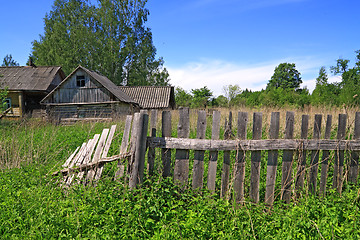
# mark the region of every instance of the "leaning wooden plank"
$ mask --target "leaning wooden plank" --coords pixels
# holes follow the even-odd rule
[[[179,138],[165,137],[155,137],[157,138],[148,137],[148,145],[160,148],[180,149],[187,150],[193,149],[191,150],[228,151],[240,149],[244,151],[274,150],[296,150],[300,149],[313,150],[343,150],[360,151],[360,140],[347,140],[325,139],[278,139],[256,140],[222,140],[200,139]]]
[[[320,196],[324,197],[326,193],[326,187],[328,168],[328,161],[330,153],[329,150],[323,150],[321,167],[320,186]],[[327,119],[326,123],[324,139],[330,139],[331,135],[332,119],[332,115],[327,115]]]
[[[333,188],[337,188],[337,190],[341,195],[342,190],[343,178],[344,156],[344,150],[338,150],[336,151],[335,156],[334,173],[333,180]],[[345,114],[339,114],[337,137],[338,141],[339,140],[345,139],[346,129],[347,115]]]
[[[132,115],[127,115],[124,129],[123,136],[120,148],[120,154],[125,153],[127,150],[129,144],[130,128],[131,130]],[[115,174],[115,179],[118,180],[123,177],[124,173],[124,165],[122,161],[118,161],[117,167],[118,169]]]
[[[73,167],[77,161],[78,158],[82,155],[86,148],[87,143],[83,143],[80,149],[74,158],[70,162],[67,167],[69,167],[69,169]],[[64,175],[63,184],[67,184],[66,183],[70,175],[70,171],[68,171],[66,175],[62,174]]]
[[[276,177],[278,161],[278,151],[274,150],[268,152],[267,172],[266,181],[265,203],[269,205],[272,205],[274,201],[275,189]],[[269,136],[272,139],[278,139],[279,135],[280,121],[280,112],[272,112],[270,125]]]
[[[98,161],[101,157],[101,153],[103,149],[107,136],[109,132],[109,129],[103,129],[99,142],[97,146],[93,157],[91,161],[92,162],[98,162]],[[86,176],[86,181],[87,183],[92,181],[96,173],[96,168],[89,170]]]
[[[313,194],[317,193],[316,192],[317,182],[318,169],[319,155],[320,150],[321,149],[312,151],[311,156],[311,160],[309,174],[309,192]],[[313,138],[316,139],[320,139],[321,131],[321,129],[322,115],[318,114],[315,115]]]
[[[80,146],[76,148],[76,149],[66,161],[62,166],[63,168],[64,166],[64,168],[69,166],[70,163],[73,159],[80,148]]]
[[[218,151],[210,151],[209,156],[208,176],[207,181],[207,186],[209,190],[213,193],[215,192],[216,171],[217,169]],[[212,139],[217,140],[219,139],[220,131],[220,118],[221,116],[219,111],[214,111],[213,114],[212,133]]]
[[[113,156],[100,159],[99,161],[95,163],[93,162],[86,164],[82,164],[78,166],[75,166],[71,168],[66,168],[59,171],[57,171],[51,174],[54,176],[61,174],[64,176],[66,176],[70,173],[68,172],[74,172],[87,170],[93,168],[98,165],[102,163],[104,164],[120,160],[129,158],[132,154],[128,152],[127,153],[116,155]]]
[[[102,152],[101,157],[102,158],[108,157],[107,156],[108,152],[110,148],[113,137],[115,133],[116,127],[116,125],[112,125],[112,126],[109,133],[107,140]],[[104,164],[102,163],[101,162],[98,166],[96,173],[95,178],[96,181],[100,179],[103,170]]]
[[[98,141],[100,136],[100,134],[96,134],[95,133],[93,142],[90,147],[89,152],[84,159],[84,160],[81,164],[77,164],[77,166],[81,165],[82,164],[86,164],[90,162],[91,160],[91,156]],[[83,172],[78,173],[77,177],[80,184],[80,181],[83,177],[85,173],[85,171],[81,171]]]
[[[250,190],[250,199],[256,203],[260,202],[259,201],[259,187],[260,179],[261,157],[261,151],[253,151],[251,154],[251,169]],[[262,113],[260,112],[255,112],[253,115],[253,139],[256,140],[260,140],[262,136]]]
[[[174,171],[174,182],[177,184],[183,185],[183,186],[187,184],[188,180],[189,170],[189,150],[180,149],[176,149]],[[189,136],[190,130],[189,109],[190,108],[180,108],[179,111],[178,135],[179,138],[188,138]]]
[[[140,118],[140,113],[135,113],[133,119],[131,130],[130,145],[129,150],[131,154],[131,157],[128,162],[127,166],[127,170],[125,180],[125,182],[128,182],[131,176],[134,163],[135,159],[136,140],[137,138],[138,129]]]
[[[193,189],[201,189],[203,186],[204,166],[204,157],[205,151],[200,151],[198,150],[194,152],[193,175],[192,184]],[[206,111],[202,110],[198,111],[197,132],[197,138],[199,139],[203,139],[205,138],[206,128]]]
[[[76,159],[76,161],[74,161],[71,167],[75,166],[79,166],[83,161],[83,160],[88,153],[90,148],[93,141],[93,139],[90,139],[87,143],[84,149],[79,157],[79,158]],[[69,186],[70,186],[74,178],[74,173],[70,173],[70,174],[66,182],[66,185]]]
[[[358,151],[354,151],[351,153],[351,157],[349,167],[349,175],[348,179],[350,183],[351,182],[355,184],[357,183],[358,172],[359,164],[359,153]],[[354,140],[358,140],[360,137],[360,112],[356,112],[355,119],[354,133],[353,138]]]
[[[281,199],[285,201],[285,203],[290,203],[291,195],[292,174],[293,156],[293,150],[284,150],[283,154],[282,171],[282,180],[281,184],[282,188],[281,195]],[[293,138],[294,130],[294,112],[287,112],[286,115],[285,138],[286,139],[291,139]]]
[[[242,150],[244,149],[239,148],[237,151],[235,162],[234,171],[234,177],[233,188],[235,196],[235,200],[238,205],[244,201],[244,191],[245,171],[245,167],[246,163],[245,160],[246,156],[246,152]],[[247,133],[248,113],[246,112],[239,112],[238,115],[237,131],[237,135],[238,139],[243,140],[247,138]]]

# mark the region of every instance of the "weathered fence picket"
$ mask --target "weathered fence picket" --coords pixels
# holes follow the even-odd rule
[[[171,174],[171,149],[162,148],[162,155],[163,174],[162,172],[163,177],[169,177]],[[171,121],[171,112],[169,111],[163,111],[162,114],[162,137],[171,137],[172,126]]]
[[[293,150],[284,150],[283,152],[282,171],[281,192],[281,199],[285,201],[287,203],[289,203],[291,198],[291,190],[292,176],[293,154]],[[294,130],[294,112],[287,112],[286,115],[286,119],[285,134],[284,138],[287,139],[291,139],[293,138]]]
[[[343,178],[344,158],[344,150],[342,150],[338,149],[335,154],[334,172],[333,181],[333,187],[334,189],[335,187],[340,194],[342,190]],[[345,139],[346,129],[347,115],[345,114],[339,114],[338,123],[337,140],[341,140]]]
[[[233,187],[235,195],[235,199],[236,203],[241,203],[244,199],[244,191],[245,169],[245,163],[246,153],[243,149],[239,148],[238,147],[235,161],[234,174],[234,180]],[[237,130],[237,135],[238,139],[242,140],[246,140],[247,130],[248,117],[248,113],[246,112],[240,112],[238,113]]]
[[[307,151],[306,148],[305,150],[303,145],[299,147],[298,154],[298,161],[297,172],[295,182],[295,190],[297,197],[300,196],[301,191],[303,190],[305,178],[306,170]],[[310,115],[302,115],[301,130],[301,134],[300,138],[303,139],[307,139],[308,137],[309,116]]]
[[[209,157],[208,170],[207,186],[210,191],[214,193],[215,191],[216,173],[217,169],[218,151],[210,151],[209,153],[210,159]],[[212,135],[211,139],[215,140],[219,140],[220,130],[220,118],[221,116],[219,111],[214,111],[213,114],[212,131]]]
[[[202,188],[203,186],[204,166],[204,157],[205,151],[201,150],[198,150],[194,152],[193,172],[192,183],[193,189]],[[205,139],[206,127],[206,112],[202,110],[198,111],[197,132],[197,139]]]
[[[323,150],[322,153],[321,173],[320,180],[320,196],[325,196],[326,190],[326,186],[328,170],[328,162],[330,154],[330,151],[328,150]],[[331,133],[332,119],[332,115],[327,115],[326,125],[325,130],[324,139],[330,139]]]
[[[174,182],[178,184],[185,185],[188,183],[189,167],[189,150],[180,149],[176,149],[174,169]],[[178,138],[189,138],[190,128],[189,108],[180,108],[179,111],[178,135]]]
[[[228,150],[223,152],[223,162],[221,180],[221,185],[220,196],[223,197],[227,196],[229,184],[230,166],[230,151]],[[224,139],[227,140],[231,138],[232,134],[232,113],[230,110],[229,115],[229,119],[225,120],[224,133]]]
[[[267,172],[266,183],[265,199],[265,203],[269,205],[272,205],[274,201],[275,187],[277,168],[278,162],[277,164],[278,158],[278,151],[276,150],[272,150],[268,152]],[[280,113],[278,112],[273,112],[271,115],[271,120],[270,124],[269,137],[271,139],[278,139],[279,135],[280,123]]]

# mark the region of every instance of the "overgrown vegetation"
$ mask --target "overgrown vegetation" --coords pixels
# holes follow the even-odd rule
[[[297,239],[358,239],[360,235],[360,204],[358,187],[347,185],[340,197],[330,186],[325,198],[320,198],[309,195],[305,191],[299,200],[293,199],[290,205],[286,205],[280,201],[278,195],[272,208],[261,203],[255,205],[247,198],[243,207],[237,207],[230,201],[220,199],[217,191],[213,196],[205,190],[201,192],[181,189],[173,184],[171,178],[162,179],[160,174],[146,180],[142,188],[130,191],[122,182],[113,181],[116,163],[106,165],[104,177],[96,187],[74,186],[66,191],[58,186],[56,177],[51,176],[52,171],[59,170],[66,159],[76,147],[113,123],[96,123],[78,124],[71,126],[56,126],[36,120],[26,120],[22,122],[0,121],[0,216],[0,234],[3,239],[83,239],[114,239],[118,238],[135,239],[168,239],[172,238],[187,239],[282,239],[286,238]],[[118,154],[123,125],[122,121],[117,121],[118,127],[109,155]],[[269,130],[267,114],[273,110],[263,109],[264,115],[263,133],[265,138]],[[266,156],[264,155],[262,164],[260,189],[264,188]],[[191,114],[191,138],[196,136],[195,124],[196,114]],[[177,115],[173,114],[173,136],[176,136],[176,127]],[[210,116],[206,138],[211,136]],[[222,167],[222,156],[220,152],[218,169]],[[247,177],[250,170],[250,161],[247,162]],[[218,171],[217,189],[220,183],[220,171]],[[251,127],[248,127],[248,137],[251,138]],[[264,194],[263,189],[260,193],[262,203]],[[336,138],[336,128],[331,136]],[[157,168],[162,164],[157,160]],[[281,166],[281,157],[278,164]],[[286,112],[281,112],[282,117]]]
[[[352,68],[349,66],[350,60],[341,58],[336,61],[336,65],[329,68],[331,74],[339,76],[340,82],[329,82],[328,74],[325,67],[321,67],[319,71],[319,75],[316,80],[316,86],[311,94],[306,87],[300,88],[302,81],[300,72],[296,70],[295,63],[281,63],[275,68],[274,73],[268,83],[266,88],[259,91],[254,91],[246,89],[240,89],[241,86],[236,85],[229,85],[224,87],[224,94],[217,97],[213,97],[212,93],[205,98],[207,106],[216,107],[284,107],[288,106],[300,108],[311,105],[316,106],[356,106],[360,105],[360,93],[358,88],[360,81],[360,49],[356,52],[356,62]],[[176,97],[178,106],[200,107],[197,103],[199,102],[198,98],[194,95],[194,91],[203,90],[201,89],[194,89],[189,93],[178,87],[176,90]]]

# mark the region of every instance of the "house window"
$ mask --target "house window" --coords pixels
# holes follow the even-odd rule
[[[11,108],[11,98],[6,98],[4,101],[4,105],[5,109]]]
[[[85,76],[81,75],[77,76],[76,77],[76,86],[79,87],[85,87]]]

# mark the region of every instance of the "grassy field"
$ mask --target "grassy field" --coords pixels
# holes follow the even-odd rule
[[[170,179],[161,179],[160,174],[146,179],[143,188],[131,191],[121,182],[112,181],[117,163],[106,165],[104,176],[96,187],[74,186],[66,191],[58,186],[56,177],[51,176],[52,172],[59,170],[66,159],[78,146],[113,123],[96,123],[76,124],[72,126],[57,126],[37,120],[27,120],[19,122],[0,121],[0,235],[2,239],[148,239],[168,239],[172,238],[185,239],[360,239],[360,212],[359,187],[347,184],[341,196],[329,188],[326,198],[320,198],[309,195],[305,192],[299,200],[293,199],[290,205],[285,205],[278,198],[272,208],[261,203],[256,205],[247,199],[243,207],[237,207],[230,201],[220,199],[218,191],[213,195],[206,191],[194,192],[189,189],[183,190],[175,186]],[[305,109],[305,111],[296,111],[296,117],[300,118],[302,113],[309,114],[312,120],[315,113],[333,114],[333,124],[337,124],[337,114],[347,112],[350,124],[356,109]],[[251,120],[253,111],[260,111],[264,113],[263,134],[266,138],[272,109],[235,109],[234,119],[237,111],[248,111]],[[123,121],[117,121],[118,128],[109,153],[110,156],[118,153],[122,135]],[[191,115],[191,136],[195,138],[196,114]],[[173,136],[176,136],[176,114],[173,114]],[[262,166],[262,183],[266,173]],[[262,164],[266,164],[266,153],[264,153]],[[211,135],[210,123],[206,137]],[[222,109],[222,116],[226,115],[228,110]],[[251,125],[248,129],[248,136],[251,137]],[[217,189],[219,189],[220,175],[217,180]],[[160,160],[157,160],[157,169],[160,169]],[[286,111],[281,110],[282,120]],[[260,192],[262,201],[264,192]],[[264,183],[259,187],[264,190]],[[222,169],[220,160],[218,168]]]

